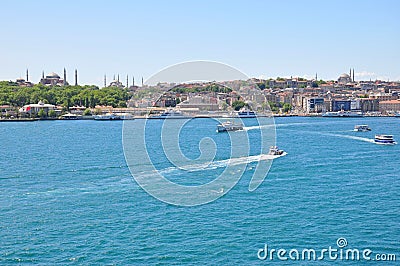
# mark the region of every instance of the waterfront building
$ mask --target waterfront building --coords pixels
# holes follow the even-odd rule
[[[340,99],[335,99],[331,100],[331,106],[330,110],[333,112],[342,111],[340,110],[346,111],[350,111],[351,109],[351,100]]]
[[[398,99],[398,95],[396,94],[391,93],[387,92],[377,92],[375,93],[370,93],[369,97],[373,99],[376,99],[380,101],[387,101],[394,100]]]
[[[379,111],[379,100],[376,99],[360,98],[360,110],[365,113],[368,112],[375,112]]]
[[[219,108],[218,99],[214,97],[208,96],[193,96],[177,105],[181,108],[186,108],[184,109],[193,108],[198,108],[198,110],[203,111],[215,111],[219,110]]]
[[[36,104],[31,104],[25,105],[21,108],[19,110],[20,113],[22,114],[37,115],[41,109],[42,110],[43,110],[47,116],[50,110],[54,110],[56,109],[55,105],[50,104],[46,104],[41,101],[40,101]]]
[[[326,110],[325,102],[324,98],[316,97],[307,97],[302,100],[306,102],[302,105],[306,107],[305,108],[306,113],[318,113],[325,112]]]
[[[383,113],[399,112],[400,110],[400,99],[398,99],[396,100],[380,101],[379,104],[379,111],[381,111]]]

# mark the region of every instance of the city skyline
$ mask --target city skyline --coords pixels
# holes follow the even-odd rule
[[[69,82],[73,81],[74,70],[79,69],[79,84],[94,84],[102,87],[105,73],[109,78],[120,73],[122,81],[129,74],[130,80],[134,76],[137,84],[166,67],[181,62],[197,60],[210,60],[228,64],[251,77],[262,78],[288,77],[293,76],[312,78],[318,73],[318,78],[335,81],[341,73],[346,73],[355,68],[355,80],[400,80],[400,71],[396,65],[400,58],[398,50],[400,43],[399,19],[396,14],[400,6],[396,1],[331,1],[326,3],[318,1],[287,1],[283,3],[250,1],[185,3],[184,1],[117,2],[72,1],[67,3],[12,1],[0,4],[3,10],[10,10],[0,17],[2,42],[0,80],[14,80],[25,75],[29,68],[30,80],[35,83],[39,82],[42,73],[56,72],[60,75],[65,67],[68,72]],[[19,14],[16,20],[14,10]]]

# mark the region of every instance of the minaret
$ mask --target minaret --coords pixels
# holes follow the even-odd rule
[[[44,71],[42,71],[42,79],[44,79]]]
[[[315,79],[317,82],[318,78],[317,73],[316,72]]]
[[[64,75],[63,86],[66,86],[66,70],[64,67]]]
[[[126,77],[126,88],[129,88],[129,84],[128,75]]]
[[[106,73],[104,76],[104,87],[107,87],[106,80]]]
[[[354,67],[353,70],[353,77],[352,75],[353,82],[355,82],[355,78]]]
[[[132,86],[135,86],[135,80],[133,75],[132,80]]]
[[[349,75],[351,79],[352,74],[351,71],[351,67],[350,70]]]
[[[143,76],[142,78],[142,88],[143,86]]]
[[[76,68],[75,71],[75,86],[78,86],[78,73]]]
[[[26,82],[28,82],[29,78],[28,72],[28,68],[26,71]]]
[[[117,76],[117,81],[119,84],[120,79],[119,78],[119,73]]]
[[[115,81],[115,73],[113,76],[113,81]]]

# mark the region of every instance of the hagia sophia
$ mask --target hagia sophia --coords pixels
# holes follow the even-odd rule
[[[63,78],[62,78],[56,73],[55,72],[51,72],[46,75],[45,75],[43,70],[42,75],[42,76],[39,82],[39,84],[45,85],[48,86],[65,86],[70,85],[67,81],[67,77],[66,70],[64,67],[63,74]],[[29,81],[29,72],[27,68],[26,73],[26,79],[20,78],[16,79],[16,83],[21,86],[29,87],[33,86],[33,83]],[[75,70],[75,86],[79,85],[78,84],[78,73],[76,68]]]
[[[53,72],[50,73],[45,76],[43,71],[42,73],[42,77],[40,81],[40,84],[50,86],[65,86],[70,84],[67,81],[66,74],[66,70],[64,67],[63,75],[64,73],[63,78],[60,78],[60,77],[57,73]],[[79,85],[78,84],[77,79],[77,71],[75,68],[75,86]]]

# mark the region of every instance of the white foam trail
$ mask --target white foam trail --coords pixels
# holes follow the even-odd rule
[[[372,139],[361,137],[354,136],[348,135],[337,134],[327,133],[326,135],[334,136],[339,137],[350,139],[362,141],[371,143],[375,143],[374,139]]]
[[[228,159],[224,160],[214,161],[210,163],[197,164],[189,165],[184,166],[183,169],[176,167],[169,167],[155,171],[150,172],[145,172],[141,173],[141,178],[158,173],[162,175],[167,174],[172,174],[180,170],[184,170],[189,172],[193,172],[207,170],[211,170],[225,167],[230,166],[234,166],[244,164],[248,164],[254,162],[264,161],[271,160],[287,155],[285,151],[282,155],[275,155],[263,154],[245,157],[233,158]]]
[[[260,126],[253,126],[245,127],[242,129],[246,131],[253,130],[257,130],[270,127],[273,127],[273,125],[264,125]]]
[[[280,123],[264,125],[244,127],[245,132],[246,131],[260,129],[274,127],[282,127],[299,126],[317,124],[329,124],[333,122],[302,122],[300,123]]]

